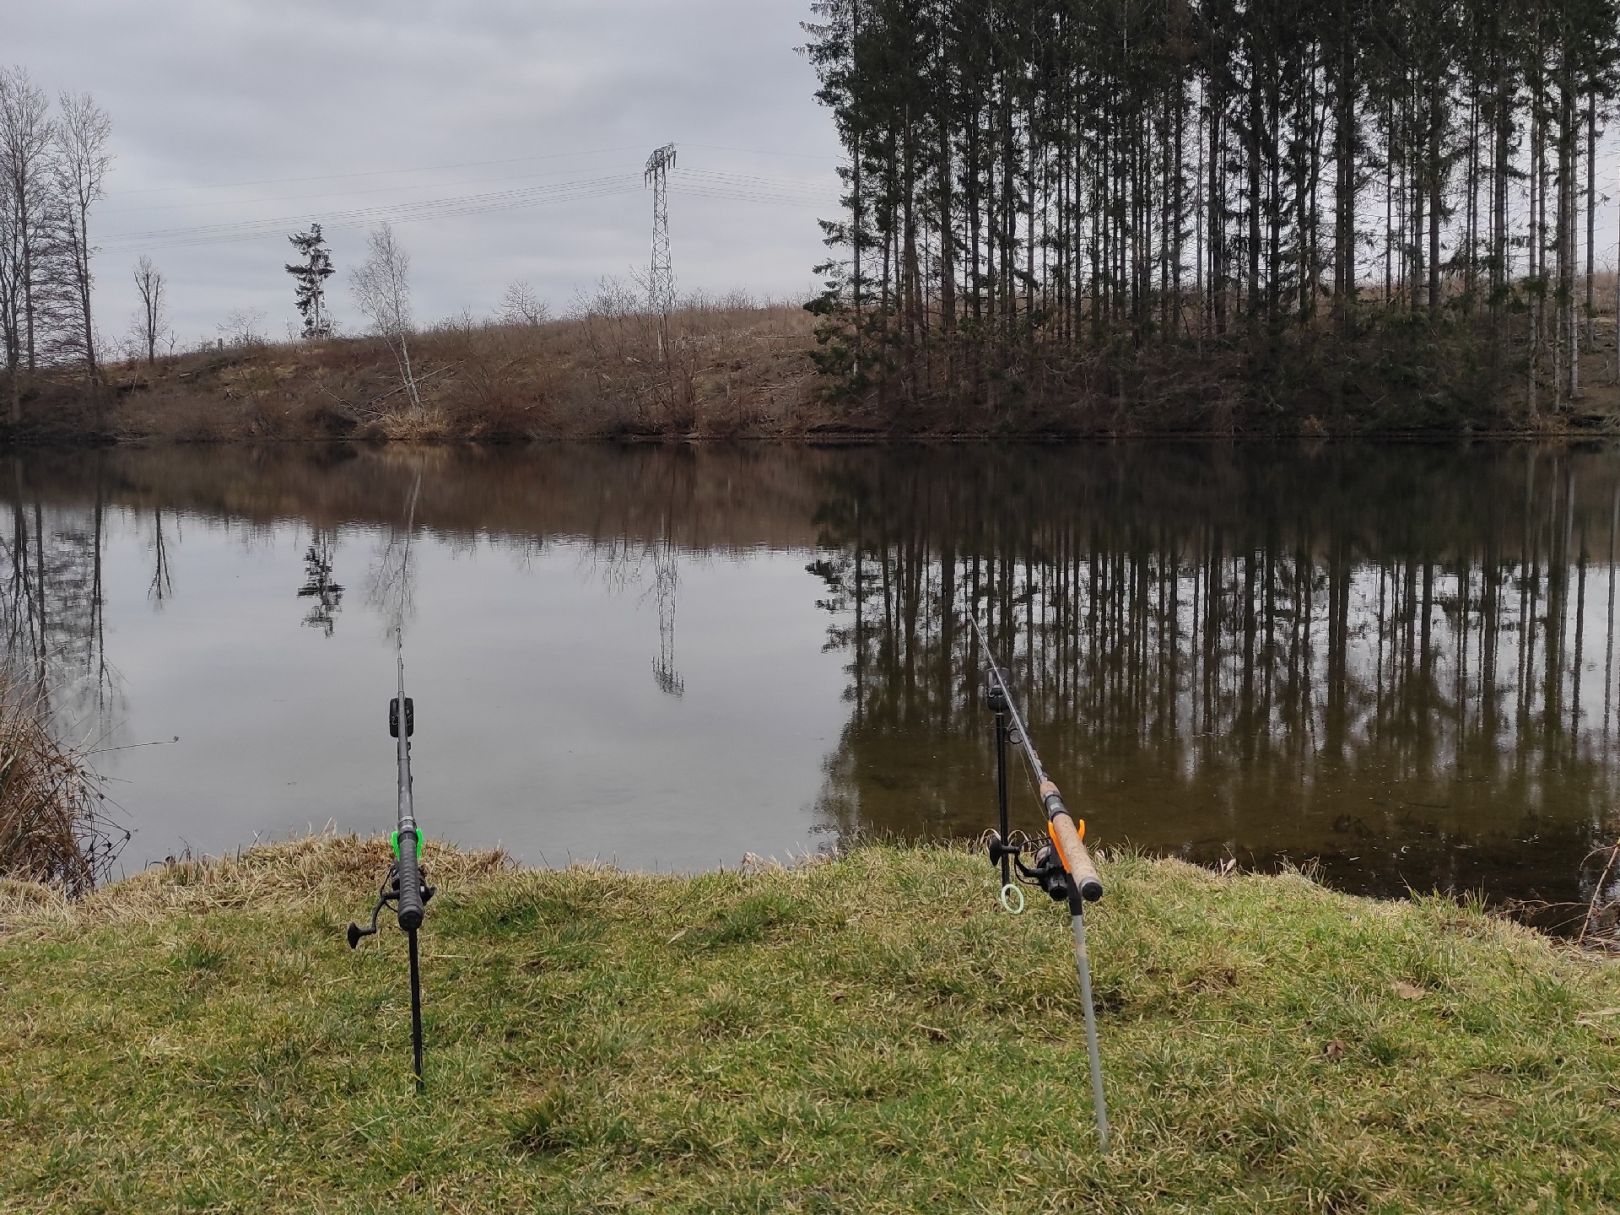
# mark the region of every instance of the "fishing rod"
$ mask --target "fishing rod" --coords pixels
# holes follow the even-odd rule
[[[420,863],[423,841],[414,814],[410,753],[414,724],[414,701],[406,695],[403,637],[404,598],[415,506],[420,487],[420,474],[410,497],[404,556],[400,569],[401,609],[395,627],[397,679],[397,695],[389,704],[389,732],[396,742],[398,821],[390,842],[394,859],[383,882],[367,928],[351,922],[346,933],[351,950],[357,947],[361,939],[377,934],[379,917],[385,906],[396,913],[399,926],[407,937],[414,1073],[417,1093],[423,1092],[423,1039],[418,944],[418,932],[423,922],[425,906],[435,892],[427,883]]]
[[[1085,903],[1099,901],[1105,890],[1084,843],[1085,822],[1074,818],[1041,761],[1010,688],[1007,671],[996,660],[975,614],[969,616],[972,630],[986,659],[984,694],[986,706],[995,714],[998,829],[989,833],[989,857],[1001,872],[1000,905],[1011,914],[1021,914],[1026,904],[1020,883],[1042,889],[1055,901],[1066,901],[1070,913],[1076,965],[1083,1005],[1093,1105],[1100,1148],[1107,1150],[1108,1127],[1084,916]],[[1009,831],[1007,755],[1010,743],[1019,746],[1048,822],[1045,841]]]

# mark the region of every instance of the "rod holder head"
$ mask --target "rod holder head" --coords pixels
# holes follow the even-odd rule
[[[1003,714],[1009,711],[1008,701],[1003,691],[1003,685],[1009,676],[1004,669],[993,667],[986,671],[984,682],[984,695],[986,707],[997,714]]]

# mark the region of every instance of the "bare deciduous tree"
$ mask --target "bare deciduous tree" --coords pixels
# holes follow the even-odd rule
[[[351,272],[351,288],[358,308],[395,356],[406,392],[414,406],[420,408],[421,403],[410,361],[408,341],[412,326],[412,307],[409,280],[410,257],[396,239],[390,224],[385,222],[371,232],[368,242],[368,254],[363,264]]]
[[[155,363],[155,353],[160,340],[168,329],[166,287],[165,279],[147,255],[141,255],[133,273],[141,308],[134,319],[138,341],[144,346],[148,365]]]
[[[21,271],[20,243],[17,224],[7,197],[0,197],[0,346],[3,350],[10,391],[12,422],[17,422],[20,409],[21,321],[24,276]]]
[[[108,148],[111,132],[110,120],[88,93],[63,93],[59,97],[60,116],[54,126],[53,170],[63,211],[65,246],[69,260],[78,334],[73,335],[80,346],[87,374],[93,380],[98,374],[92,303],[91,245],[88,234],[88,215],[92,205],[104,196],[103,182],[112,158]]]
[[[500,316],[503,323],[510,325],[538,326],[549,318],[548,308],[536,295],[531,285],[525,280],[516,280],[508,286],[502,299]]]
[[[32,371],[36,365],[34,248],[44,219],[49,188],[49,159],[52,137],[48,98],[21,67],[0,68],[0,310],[0,337],[3,341],[11,384],[11,418],[14,423],[20,418],[19,368],[24,364]]]
[[[268,344],[263,331],[265,316],[264,310],[259,308],[233,309],[216,327],[220,347],[243,348],[261,347]]]

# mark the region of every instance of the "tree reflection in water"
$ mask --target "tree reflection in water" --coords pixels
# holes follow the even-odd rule
[[[311,600],[303,622],[306,626],[320,630],[328,638],[333,637],[336,615],[340,611],[345,587],[335,579],[334,570],[338,540],[336,529],[316,528],[304,556],[305,580],[297,593],[300,598]]]
[[[1589,896],[1597,871],[1582,858],[1616,834],[1615,582],[1620,460],[1613,452],[1506,447],[1114,447],[822,450],[795,448],[621,450],[606,446],[521,451],[316,449],[30,454],[0,480],[10,519],[0,531],[0,632],[13,673],[75,711],[109,721],[117,668],[107,655],[102,565],[108,530],[145,546],[147,601],[169,602],[181,528],[265,540],[296,527],[309,624],[330,636],[344,593],[335,573],[342,538],[395,534],[410,487],[423,477],[416,518],[425,546],[510,553],[520,575],[555,540],[580,553],[577,577],[600,595],[638,586],[658,607],[658,637],[645,636],[658,688],[686,695],[683,717],[705,720],[698,696],[720,688],[725,646],[684,603],[682,665],[675,662],[675,594],[723,560],[744,569],[757,549],[804,553],[826,621],[825,647],[844,659],[848,716],[828,755],[815,816],[830,833],[975,836],[992,819],[989,738],[964,616],[975,605],[1012,669],[1045,758],[1105,844],[1125,841],[1195,859],[1267,864],[1318,858],[1335,885],[1385,894],[1434,887],[1571,903]],[[386,539],[368,603],[390,582]],[[523,704],[512,728],[531,729],[536,708]]]
[[[975,604],[1011,665],[1044,754],[1095,821],[1098,836],[1207,861],[1230,854],[1249,864],[1318,858],[1335,885],[1382,894],[1434,887],[1561,901],[1585,899],[1596,876],[1582,858],[1613,833],[1615,532],[1620,513],[1620,466],[1611,455],[1508,449],[1355,448],[1296,451],[1128,448],[949,452],[916,461],[859,453],[826,474],[819,521],[826,553],[811,567],[826,583],[831,643],[849,653],[851,719],[830,764],[821,810],[838,831],[970,833],[989,822],[988,724],[979,708],[965,614]]]

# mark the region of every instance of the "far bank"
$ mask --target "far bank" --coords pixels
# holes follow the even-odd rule
[[[1110,438],[1586,436],[1614,431],[1620,411],[1612,318],[1597,318],[1597,340],[1583,355],[1580,397],[1556,407],[1530,398],[1528,356],[1510,337],[1499,343],[1469,324],[1385,317],[1348,337],[1330,330],[1272,334],[1241,330],[1219,339],[1102,346],[1061,357],[1034,355],[995,362],[941,344],[920,371],[915,356],[875,352],[855,374],[831,354],[838,340],[805,309],[744,303],[689,306],[663,324],[627,301],[609,300],[565,320],[519,325],[451,321],[412,338],[414,402],[385,343],[369,336],[283,344],[251,340],[171,357],[113,365],[95,386],[73,371],[45,372],[19,382],[16,420],[0,425],[0,443],[309,441],[330,439],[503,442],[551,439],[861,441]]]

